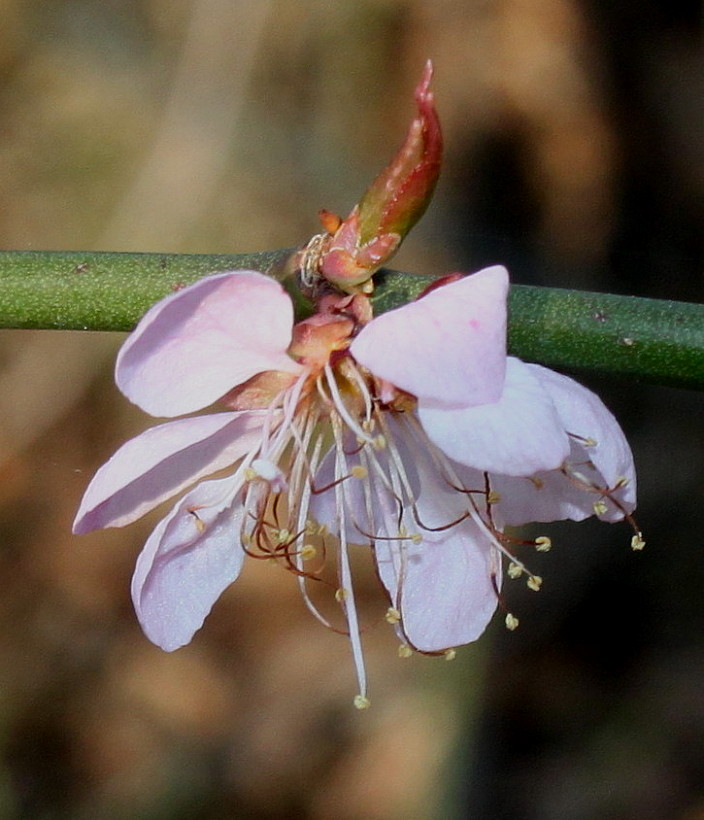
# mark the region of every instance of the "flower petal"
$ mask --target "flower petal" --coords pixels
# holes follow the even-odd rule
[[[225,413],[182,419],[154,427],[127,442],[100,468],[87,488],[73,526],[74,533],[81,534],[97,528],[123,526],[137,519],[170,497],[201,478],[238,460],[258,443],[264,412],[246,412]]]
[[[636,507],[636,477],[631,450],[617,421],[595,394],[573,380],[543,367],[527,365],[551,397],[563,425],[572,436],[571,451],[565,465],[571,477],[559,471],[538,472],[529,479],[504,476],[492,476],[492,488],[502,497],[497,506],[508,525],[519,525],[533,521],[549,521],[567,519],[579,521],[596,514],[601,520],[619,521]]]
[[[563,425],[567,432],[584,440],[590,440],[590,444],[582,449],[604,478],[607,485],[612,487],[622,479],[626,478],[628,491],[624,497],[632,510],[635,506],[636,490],[636,478],[632,452],[623,431],[615,418],[597,395],[572,379],[542,366],[529,363],[528,368],[537,376],[541,384],[551,397]]]
[[[293,310],[291,300],[278,282],[256,271],[235,271],[208,277],[163,299],[149,310],[120,350],[116,365],[116,379],[118,386],[129,399],[151,415],[168,417],[189,413],[207,406],[258,373],[269,370],[299,373],[302,368],[285,353],[291,341]]]
[[[138,618],[147,637],[165,651],[172,651],[188,643],[199,628],[223,590],[239,576],[245,556],[239,540],[243,506],[233,503],[241,484],[241,480],[229,477],[201,483],[177,503],[173,509],[155,528],[138,559],[132,583],[132,596]]]
[[[507,526],[519,526],[532,522],[547,522],[559,520],[581,521],[596,514],[594,503],[604,501],[606,510],[597,514],[601,520],[612,522],[622,520],[624,516],[622,509],[609,501],[609,496],[578,487],[560,469],[535,473],[532,477],[500,476],[491,476],[491,488],[501,499],[491,507]],[[574,444],[570,460],[576,459],[578,451],[582,453],[583,459],[578,470],[595,487],[606,487],[606,482],[597,471],[585,465],[589,455]],[[617,490],[611,497],[616,498],[623,508],[630,512],[634,506],[624,494],[629,489],[625,487]]]
[[[418,415],[429,438],[447,455],[456,461],[480,470],[509,475],[531,475],[540,470],[547,470],[559,467],[570,452],[570,445],[550,395],[526,364],[515,358],[508,358],[504,390],[499,400],[494,403],[462,408],[444,408],[419,402]]]
[[[504,382],[506,339],[506,299],[508,287],[508,274],[503,267],[495,266],[433,290],[418,300],[379,316],[363,328],[350,347],[352,355],[373,373],[426,402],[446,406],[463,406],[495,402],[500,397]]]
[[[380,577],[390,596],[392,604],[400,611],[403,630],[409,642],[418,650],[432,652],[474,641],[482,634],[494,613],[498,602],[496,591],[500,582],[500,564],[494,557],[491,542],[473,521],[467,520],[439,534],[425,534],[421,543],[378,541],[375,546],[375,556]]]

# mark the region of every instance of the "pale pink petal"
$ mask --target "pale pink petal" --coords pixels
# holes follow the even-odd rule
[[[264,413],[259,411],[218,414],[182,419],[151,428],[123,445],[97,472],[86,491],[74,523],[73,532],[80,534],[97,528],[123,526],[135,520],[202,477],[234,463],[258,443]]]
[[[440,403],[444,406],[464,406],[494,402],[500,397],[504,380],[506,340],[506,299],[508,287],[508,274],[503,267],[495,266],[437,288],[418,300],[379,316],[363,328],[349,349],[355,359],[375,374],[430,404]]]
[[[400,611],[403,630],[410,644],[418,650],[432,652],[468,643],[477,639],[485,629],[495,611],[498,600],[494,584],[500,586],[500,567],[489,540],[472,521],[467,520],[440,534],[425,534],[421,543],[376,541],[375,556],[380,577],[389,594],[392,604]]]
[[[174,508],[155,528],[138,559],[132,583],[132,596],[138,618],[147,637],[165,651],[172,651],[188,643],[199,628],[224,589],[237,578],[241,570],[245,555],[240,543],[240,528],[244,508],[235,500],[242,483],[229,477],[201,483],[178,502]]]
[[[565,519],[581,521],[597,513],[594,505],[604,503],[606,512],[597,512],[601,520],[612,522],[624,519],[624,511],[631,512],[635,506],[635,480],[609,493],[586,490],[583,483],[595,488],[609,489],[610,485],[599,471],[589,465],[589,450],[573,442],[569,462],[581,478],[569,478],[560,470],[540,472],[529,478],[505,476],[491,476],[491,486],[501,499],[493,506],[507,525],[517,526],[532,522],[546,522]]]
[[[636,491],[636,477],[631,449],[619,424],[597,395],[572,379],[539,365],[529,364],[528,366],[551,397],[563,425],[567,432],[578,438],[577,443],[584,444],[585,439],[590,442],[580,450],[595,466],[605,481],[606,485],[612,487],[625,477],[627,484],[623,498],[631,510],[635,507]]]
[[[208,277],[163,299],[149,310],[120,350],[116,365],[116,381],[123,394],[151,415],[168,417],[189,413],[208,406],[259,372],[274,370],[298,374],[302,368],[285,353],[291,341],[293,310],[291,300],[278,282],[255,271],[236,271]]]
[[[463,464],[481,470],[509,475],[531,475],[539,470],[549,470],[560,466],[569,453],[570,445],[549,393],[529,368],[518,359],[508,358],[504,389],[500,399],[495,403],[463,408],[443,408],[419,402],[418,416],[429,438],[449,457]]]

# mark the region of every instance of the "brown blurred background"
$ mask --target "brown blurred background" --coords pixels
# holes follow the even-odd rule
[[[87,480],[119,444],[151,422],[118,395],[110,375],[119,335],[3,331],[0,337],[0,749],[0,818],[137,818],[145,820],[251,818],[638,820],[704,819],[704,557],[704,435],[700,394],[588,379],[617,412],[633,443],[641,479],[640,521],[649,543],[643,555],[631,554],[627,527],[588,524],[550,527],[556,548],[530,565],[546,579],[540,596],[508,586],[510,607],[522,620],[516,633],[505,633],[498,618],[480,644],[462,650],[454,663],[419,657],[402,661],[386,627],[371,627],[366,638],[374,707],[362,715],[351,708],[354,680],[348,645],[308,616],[289,575],[266,566],[251,566],[218,605],[192,645],[170,656],[151,646],[138,630],[129,598],[131,566],[155,519],[122,530],[72,538],[69,526]],[[430,274],[505,262],[515,281],[702,301],[702,225],[704,178],[702,5],[692,0],[338,0],[0,0],[0,246],[7,249],[80,249],[227,253],[295,245],[314,233],[321,206],[345,214],[400,142],[412,112],[412,91],[427,56],[436,62],[436,100],[446,132],[447,159],[435,202],[393,263],[398,268]],[[371,576],[360,583],[368,623],[379,619]]]

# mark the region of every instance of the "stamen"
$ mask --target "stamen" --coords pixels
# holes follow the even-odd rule
[[[642,533],[638,532],[632,537],[631,542],[631,548],[636,551],[641,551],[645,547],[646,543],[642,537]]]
[[[590,437],[585,437],[572,433],[568,431],[567,433],[569,437],[575,440],[580,442],[584,447],[594,447],[598,445],[598,442],[594,439]]]
[[[392,607],[389,607],[385,615],[385,619],[389,624],[394,625],[400,622],[401,618],[400,612],[396,609]]]
[[[602,515],[608,513],[608,507],[604,500],[599,500],[593,503],[593,510],[596,515]]]
[[[401,644],[398,648],[397,652],[399,657],[403,659],[410,658],[414,654],[413,650],[409,646],[405,644]]]
[[[190,515],[193,516],[194,522],[196,526],[197,531],[201,534],[206,530],[206,523],[200,518],[195,510],[189,510]]]
[[[512,579],[516,579],[522,575],[524,571],[524,568],[515,562],[511,562],[508,567],[507,572],[508,576]]]
[[[510,631],[514,631],[519,625],[519,619],[512,614],[507,612],[505,619],[505,624],[506,628]]]
[[[362,711],[369,708],[371,704],[369,698],[361,694],[357,694],[353,701],[355,709]]]
[[[311,560],[317,556],[317,550],[315,546],[311,544],[304,544],[302,548],[299,553],[302,560],[305,561]]]
[[[535,539],[535,547],[538,552],[547,552],[551,550],[552,544],[551,539],[546,536],[540,536]]]
[[[334,374],[329,364],[325,364],[324,371],[327,385],[331,395],[335,409],[348,426],[350,430],[354,432],[357,437],[373,445],[374,441],[369,435],[364,432],[358,422],[352,418],[343,401],[336,383]]]
[[[456,650],[453,648],[448,648],[443,653],[444,659],[447,661],[451,661],[455,659],[457,654]]]
[[[527,581],[527,587],[533,591],[539,591],[542,585],[542,578],[539,576],[531,575]]]

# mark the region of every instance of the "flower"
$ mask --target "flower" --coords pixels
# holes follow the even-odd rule
[[[509,279],[504,268],[493,267],[436,287],[414,302],[372,319],[366,295],[326,295],[312,317],[295,323],[290,298],[276,281],[251,270],[212,275],[164,299],[147,313],[121,349],[116,366],[116,383],[127,397],[153,416],[176,417],[220,403],[228,410],[176,419],[153,427],[122,446],[96,474],[85,494],[73,528],[76,533],[130,523],[172,496],[184,493],[152,533],[138,559],[131,588],[135,609],[147,637],[169,652],[189,642],[224,589],[238,577],[246,555],[276,559],[296,576],[307,605],[322,622],[331,625],[307,594],[311,579],[326,580],[325,559],[335,557],[337,580],[331,585],[345,615],[359,682],[358,708],[369,704],[350,560],[351,545],[370,548],[390,604],[385,618],[395,626],[404,648],[439,654],[478,638],[499,603],[503,556],[509,557],[509,576],[526,575],[533,590],[541,583],[519,560],[504,526],[594,515],[608,521],[629,518],[635,504],[635,476],[630,450],[618,423],[595,395],[566,376],[506,356],[506,299]],[[534,542],[542,550],[550,544],[544,537]],[[228,467],[227,477],[206,478]],[[518,620],[509,613],[506,624],[513,629]]]

